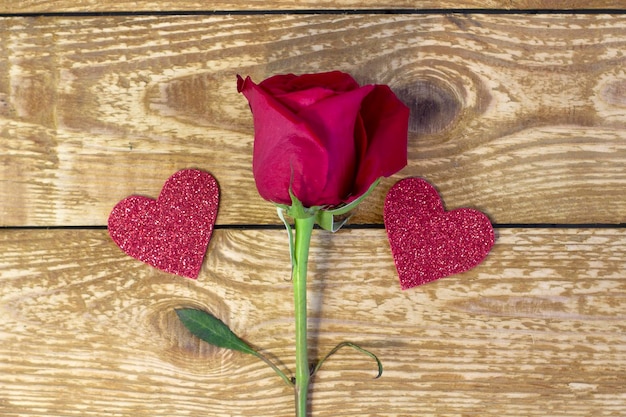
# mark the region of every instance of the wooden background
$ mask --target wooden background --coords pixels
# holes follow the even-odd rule
[[[293,371],[293,321],[286,236],[271,205],[258,197],[251,174],[252,124],[246,100],[236,92],[235,74],[250,75],[257,80],[282,72],[350,71],[360,82],[388,83],[412,109],[408,166],[367,198],[348,228],[334,235],[314,232],[310,271],[311,355],[319,357],[342,340],[351,340],[377,353],[385,366],[383,377],[375,381],[373,363],[355,351],[341,351],[315,376],[311,398],[311,416],[622,416],[626,414],[626,23],[622,1],[415,1],[221,1],[207,6],[197,1],[0,1],[0,362],[0,416],[292,416],[294,395],[277,376],[254,358],[202,345],[179,325],[172,308],[192,305],[209,309],[241,336]],[[469,205],[485,211],[496,225],[497,243],[486,261],[472,271],[406,291],[400,289],[381,218],[383,195],[396,180],[420,175],[438,186],[448,209]],[[210,170],[220,182],[222,200],[216,229],[197,282],[163,273],[124,255],[109,238],[105,226],[111,208],[130,193],[156,197],[164,181],[179,168]],[[328,7],[353,10],[349,13],[304,12]],[[414,8],[391,14],[384,10]]]

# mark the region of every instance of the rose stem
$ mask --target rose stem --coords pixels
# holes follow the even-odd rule
[[[296,334],[296,378],[295,385],[296,407],[296,417],[306,417],[307,413],[307,400],[308,388],[310,380],[310,371],[308,357],[307,334],[307,291],[306,280],[309,249],[314,222],[314,217],[295,219],[295,228],[296,232],[294,249],[293,285]]]

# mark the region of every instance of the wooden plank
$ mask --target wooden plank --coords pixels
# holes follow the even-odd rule
[[[386,369],[381,379],[373,380],[375,365],[354,351],[341,351],[317,374],[312,389],[312,416],[407,416],[418,410],[422,416],[559,416],[622,415],[626,412],[626,275],[626,232],[622,229],[499,229],[495,248],[484,263],[470,272],[406,291],[400,290],[384,231],[353,229],[333,234],[314,232],[310,270],[310,321],[312,353],[318,357],[343,340],[358,342],[380,355]],[[4,416],[170,416],[174,415],[291,416],[293,396],[288,387],[270,370],[253,358],[201,345],[178,324],[172,309],[183,305],[206,308],[228,323],[235,331],[289,369],[293,369],[292,307],[285,232],[278,230],[237,230],[217,229],[200,278],[196,281],[161,273],[120,253],[103,230],[3,230],[0,234],[0,412]]]
[[[421,0],[417,2],[413,0],[368,0],[367,2],[354,0],[274,0],[270,2],[265,1],[215,0],[208,6],[206,2],[194,0],[153,0],[149,1],[109,0],[102,0],[95,2],[75,2],[68,0],[63,0],[52,2],[41,0],[22,0],[18,2],[7,0],[0,0],[0,13],[50,13],[73,12],[153,12],[210,11],[238,10],[248,11],[271,10],[326,10],[349,9],[354,10],[377,9],[412,9],[417,10],[432,9],[444,10],[481,9],[524,10],[532,9],[563,10],[592,9],[623,9],[625,5],[622,0],[513,0],[460,0],[456,1],[444,0]]]
[[[397,178],[423,175],[439,188],[449,208],[470,205],[483,209],[497,223],[623,223],[626,219],[626,129],[625,86],[626,16],[603,15],[452,15],[240,16],[151,16],[8,18],[0,19],[0,88],[0,202],[0,225],[103,225],[113,204],[132,193],[156,196],[166,178],[180,168],[197,167],[215,174],[222,189],[222,208],[218,220],[220,224],[278,223],[270,206],[258,198],[250,171],[253,130],[246,102],[235,90],[235,74],[250,74],[257,80],[277,73],[346,70],[363,82],[388,83],[412,109],[409,167],[382,185],[361,209],[354,222],[380,223],[383,194]]]

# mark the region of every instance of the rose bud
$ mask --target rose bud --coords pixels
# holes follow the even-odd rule
[[[252,111],[255,133],[253,156],[253,173],[258,191],[263,198],[277,204],[292,205],[291,193],[306,207],[322,206],[331,207],[349,203],[360,197],[381,177],[389,177],[407,165],[407,139],[409,110],[386,85],[360,85],[348,74],[335,71],[297,76],[292,74],[273,76],[256,85],[249,77],[245,79],[238,76],[238,91],[245,95]]]

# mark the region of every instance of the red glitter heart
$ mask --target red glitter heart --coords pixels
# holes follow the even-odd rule
[[[157,200],[139,196],[131,196],[119,202],[113,209],[108,220],[109,233],[114,242],[127,254],[154,267],[167,272],[195,279],[198,275],[212,234],[219,203],[219,189],[215,178],[206,172],[195,170],[181,170],[172,175],[166,182]]]
[[[437,190],[422,178],[407,178],[396,183],[387,194],[384,207],[384,221],[401,286],[404,290],[451,275],[467,271],[481,263],[494,245],[495,237],[491,221],[481,212],[468,207],[446,212]]]

